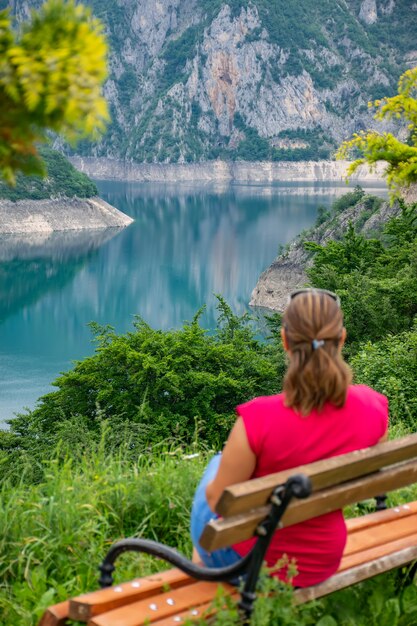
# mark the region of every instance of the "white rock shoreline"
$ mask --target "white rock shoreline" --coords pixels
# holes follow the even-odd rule
[[[113,228],[123,228],[129,225],[134,220],[97,196],[87,199],[67,198],[40,200],[22,200],[14,202],[8,200],[0,199],[0,234],[29,233],[49,233],[57,231],[84,230],[91,230]]]
[[[259,182],[263,183],[274,182],[344,182],[349,161],[258,162],[238,161],[210,161],[199,163],[174,164],[152,163],[135,163],[102,157],[98,158],[73,156],[68,159],[79,170],[96,180],[110,180],[132,182],[195,182],[214,181]],[[361,166],[351,179],[354,182],[383,182],[383,166],[377,168],[373,173],[365,166]]]

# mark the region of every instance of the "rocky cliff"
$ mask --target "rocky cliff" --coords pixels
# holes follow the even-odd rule
[[[97,180],[150,181],[172,182],[185,181],[212,181],[263,182],[284,181],[291,182],[344,181],[346,176],[347,162],[343,161],[275,162],[222,161],[218,160],[195,164],[139,164],[105,158],[83,157],[70,157],[71,161],[76,168]],[[366,166],[361,166],[352,177],[351,181],[359,181],[378,182],[383,180],[383,166],[377,168],[371,173]]]
[[[353,205],[345,207],[342,211],[337,210],[337,200],[333,212],[326,216],[323,222],[307,232],[300,234],[273,262],[261,275],[252,293],[250,305],[256,307],[260,307],[282,312],[287,304],[289,294],[294,290],[308,284],[307,269],[312,260],[310,253],[306,251],[304,245],[304,241],[313,241],[321,245],[332,239],[340,239],[347,229],[350,222],[354,224],[357,231],[366,234],[379,233],[386,221],[397,214],[400,210],[398,202],[392,204],[372,196],[364,196],[355,202],[354,192],[350,192]],[[417,202],[417,186],[404,194],[407,202]]]
[[[84,0],[104,22],[110,46],[110,76],[105,88],[113,120],[106,134],[99,143],[80,145],[78,154],[128,160],[134,162],[193,162],[221,158],[227,160],[306,160],[328,158],[341,140],[373,123],[367,100],[392,93],[400,73],[417,62],[415,35],[417,28],[417,3],[407,0],[227,0]],[[40,4],[40,0],[0,0],[0,8],[8,5],[19,21],[28,17],[30,8]]]
[[[133,220],[100,198],[96,197],[87,199],[70,198],[39,200],[22,200],[15,202],[0,199],[0,233],[43,233],[47,234],[56,231],[117,228],[122,228],[129,225]]]

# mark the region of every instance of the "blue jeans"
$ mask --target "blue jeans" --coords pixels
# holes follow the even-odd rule
[[[242,558],[236,551],[229,547],[223,548],[210,553],[203,549],[199,544],[199,540],[205,526],[210,520],[218,517],[210,510],[206,497],[206,485],[213,480],[216,475],[220,461],[222,455],[218,454],[211,459],[199,484],[195,493],[192,507],[191,518],[191,535],[193,544],[197,551],[202,561],[206,566],[214,568],[223,567],[234,564]]]

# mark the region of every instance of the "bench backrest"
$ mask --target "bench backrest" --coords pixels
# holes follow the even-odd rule
[[[288,526],[342,508],[347,505],[417,482],[417,434],[360,450],[323,460],[232,486],[226,489],[217,504],[216,511],[222,519],[212,520],[205,528],[199,542],[208,552],[234,544],[254,536],[259,523],[265,518],[269,510],[269,500],[275,488],[284,484],[289,477],[298,474],[304,474],[310,477],[312,485],[312,495],[305,500],[292,500],[281,521],[282,526]]]

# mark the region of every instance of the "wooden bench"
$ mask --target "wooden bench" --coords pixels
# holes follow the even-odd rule
[[[225,490],[217,506],[219,518],[208,523],[199,542],[206,550],[211,551],[257,535],[258,539],[252,552],[238,564],[227,568],[213,570],[193,564],[174,550],[152,541],[137,539],[121,540],[111,548],[101,566],[100,590],[82,595],[48,608],[38,626],[61,626],[75,620],[94,626],[141,626],[148,623],[157,626],[174,626],[188,618],[195,619],[214,611],[210,607],[220,580],[225,593],[239,597],[237,589],[226,581],[246,571],[246,580],[239,604],[246,616],[250,615],[260,568],[270,540],[277,527],[288,526],[346,506],[417,482],[417,434],[400,439],[232,486]],[[417,501],[375,512],[347,521],[348,541],[338,572],[320,585],[294,591],[295,603],[301,603],[318,598],[374,576],[417,560]],[[156,555],[177,567],[167,571],[114,586],[112,575],[116,558],[125,551],[136,551]]]

